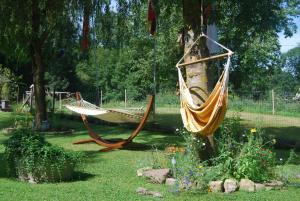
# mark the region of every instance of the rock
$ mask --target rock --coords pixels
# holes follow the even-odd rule
[[[192,188],[193,187],[193,183],[188,179],[187,178],[183,178],[180,182],[179,184],[179,188],[182,189],[188,190]]]
[[[163,197],[161,193],[160,192],[150,191],[148,192],[152,195],[154,196],[152,197],[161,197],[159,198]]]
[[[264,184],[256,183],[255,184],[255,190],[258,191],[262,191],[266,190],[266,186]]]
[[[275,180],[271,180],[270,182],[265,183],[265,185],[267,190],[276,189],[281,189],[283,187],[284,183],[280,181]]]
[[[142,194],[146,194],[147,190],[147,189],[142,187],[138,187],[136,191],[137,193]]]
[[[157,183],[161,184],[165,182],[166,180],[166,179],[170,173],[170,169],[152,169],[144,171],[143,176],[144,176],[150,179],[153,183]]]
[[[152,195],[154,197],[161,197],[159,198],[163,197],[161,193],[157,191],[150,191],[145,188],[141,187],[138,187],[136,191],[138,193],[144,195]]]
[[[167,178],[165,184],[171,186],[175,185],[176,181],[176,179],[172,178]]]
[[[229,193],[234,192],[237,190],[238,186],[238,182],[234,179],[226,179],[224,183],[224,187],[225,193]]]
[[[254,192],[255,190],[255,183],[252,181],[248,179],[241,179],[241,181],[239,183],[239,190],[244,191],[250,192]]]
[[[5,135],[9,135],[17,129],[15,128],[5,128],[0,132],[3,133]]]
[[[143,176],[144,171],[152,169],[151,167],[144,167],[137,170],[137,176],[141,177],[142,176]]]
[[[222,192],[222,187],[223,181],[210,181],[209,183],[209,187],[212,193],[213,192]]]

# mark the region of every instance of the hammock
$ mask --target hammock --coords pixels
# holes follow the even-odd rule
[[[203,136],[208,136],[212,135],[219,126],[223,120],[226,112],[228,99],[228,87],[229,73],[230,59],[233,52],[228,49],[210,38],[204,34],[201,34],[184,55],[179,61],[176,66],[178,70],[179,83],[180,89],[180,94],[181,106],[180,111],[182,118],[184,126],[188,131],[199,134]],[[200,106],[196,105],[193,101],[190,91],[186,84],[182,75],[180,67],[210,60],[219,58],[226,57],[228,58],[221,76],[220,77],[212,92],[205,102]],[[180,64],[184,58],[189,52],[196,43],[201,37],[206,37],[206,38],[229,52],[222,54],[200,59],[196,61]]]
[[[83,114],[89,116],[94,116],[94,117],[108,122],[119,123],[136,123],[140,122],[143,116],[141,115],[142,109],[143,108],[137,109],[136,108],[133,114],[133,111],[132,111],[121,109],[107,109],[101,108],[93,104],[86,101],[81,98],[79,101],[70,102],[64,106],[68,108],[68,109],[74,112],[79,114]]]
[[[86,115],[91,115],[102,119],[104,115],[109,113],[118,114],[113,117],[105,119],[112,119],[116,122],[125,122],[123,120],[127,120],[132,119],[138,116],[133,114],[128,113],[124,113],[119,111],[102,109],[88,102],[83,100],[79,92],[76,93],[77,103],[77,107],[70,105],[66,105],[67,108],[72,108],[74,112],[80,112],[81,116],[83,122],[88,131],[88,133],[91,138],[86,140],[81,140],[73,143],[76,144],[81,144],[93,142],[97,144],[106,147],[100,151],[107,151],[113,149],[117,149],[122,148],[133,140],[140,132],[143,128],[150,114],[154,101],[154,96],[150,96],[146,110],[143,116],[139,116],[140,120],[138,125],[136,128],[127,139],[117,141],[113,141],[107,140],[103,138],[93,131],[91,127],[89,126],[88,121]],[[117,120],[116,116],[120,119]]]

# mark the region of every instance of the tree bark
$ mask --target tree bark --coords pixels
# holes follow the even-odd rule
[[[34,94],[35,98],[35,126],[36,130],[41,128],[42,121],[46,121],[47,119],[47,115],[45,95],[44,78],[45,71],[44,66],[42,60],[42,46],[43,42],[40,36],[39,37],[40,25],[40,12],[38,6],[38,2],[37,0],[33,0],[32,3],[32,29],[31,48],[30,46],[31,52],[32,65],[33,73]]]
[[[207,63],[203,62],[186,66],[186,82],[192,95],[193,100],[196,104],[200,105],[204,103],[209,96],[208,69]],[[183,0],[183,15],[185,27],[183,37],[184,44],[184,48],[185,52],[188,50],[201,33],[201,30],[205,28],[201,26],[201,9],[201,0]],[[184,62],[188,62],[197,60],[197,59],[205,57],[209,55],[209,51],[206,44],[206,39],[203,37],[192,49],[188,55],[184,58]],[[206,148],[203,152],[199,153],[200,157],[204,160],[210,158],[213,152],[212,142],[209,142],[208,138],[204,138],[207,145],[211,144],[211,146],[206,146]],[[206,30],[202,30],[204,32]]]
[[[44,76],[44,72],[45,74],[44,66],[42,63],[41,48],[37,47],[35,46],[37,45],[33,45],[33,53],[32,57],[33,69],[33,82],[34,86],[35,104],[35,126],[36,130],[41,128],[42,121],[46,121],[47,120],[47,116],[46,103],[45,97]]]
[[[187,85],[191,92],[193,100],[196,104],[200,105],[205,102],[208,97],[208,86],[207,67],[207,63],[197,63],[199,64],[194,64],[186,66],[186,77]],[[201,33],[201,0],[184,0],[183,10],[183,14],[184,20],[186,26],[184,32],[184,48],[186,52],[190,47],[191,45],[197,38]],[[194,46],[189,54],[184,58],[184,62],[188,62],[197,60],[197,59],[205,57],[209,55],[209,52],[207,47],[205,38],[202,38],[199,43]]]

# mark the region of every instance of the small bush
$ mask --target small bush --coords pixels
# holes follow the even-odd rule
[[[249,131],[245,129],[241,126],[239,116],[234,116],[236,117],[226,119],[214,137],[217,145],[217,149],[214,156],[207,160],[201,159],[199,152],[205,151],[208,145],[203,138],[197,137],[184,129],[178,131],[178,133],[182,135],[186,143],[185,152],[183,153],[175,153],[174,156],[176,159],[176,177],[181,183],[184,189],[196,188],[198,190],[206,190],[209,181],[218,180],[224,180],[228,178],[234,178],[238,180],[245,178],[251,179],[255,182],[259,182],[268,181],[275,178],[275,154],[270,150],[273,142],[262,138],[262,130],[254,128]]]
[[[273,152],[265,147],[262,139],[259,133],[254,134],[249,134],[247,137],[247,142],[243,144],[239,154],[237,155],[235,164],[234,169],[233,176],[238,179],[247,178],[257,182],[267,181],[274,177],[275,156]]]
[[[14,132],[5,145],[5,153],[6,159],[8,163],[8,170],[10,176],[16,176],[22,179],[27,180],[32,180],[35,182],[52,182],[66,180],[71,179],[73,175],[75,169],[81,161],[81,157],[80,154],[74,152],[66,151],[60,147],[54,146],[45,141],[45,138],[41,135],[27,128],[19,128]]]

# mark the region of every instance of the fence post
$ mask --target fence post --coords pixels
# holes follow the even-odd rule
[[[102,107],[102,100],[103,102],[102,93],[102,89],[100,92],[100,107]]]
[[[62,104],[61,93],[59,93],[59,107],[61,111],[62,109]]]
[[[53,115],[55,112],[55,87],[53,90],[53,95],[52,93],[53,97],[52,96],[53,100],[52,98],[52,105],[53,103],[52,108]],[[48,93],[51,94],[51,92]]]
[[[275,106],[274,93],[274,89],[272,89],[272,114],[275,115]]]
[[[125,101],[124,99],[125,108],[126,110],[127,104],[127,92],[125,88]]]

